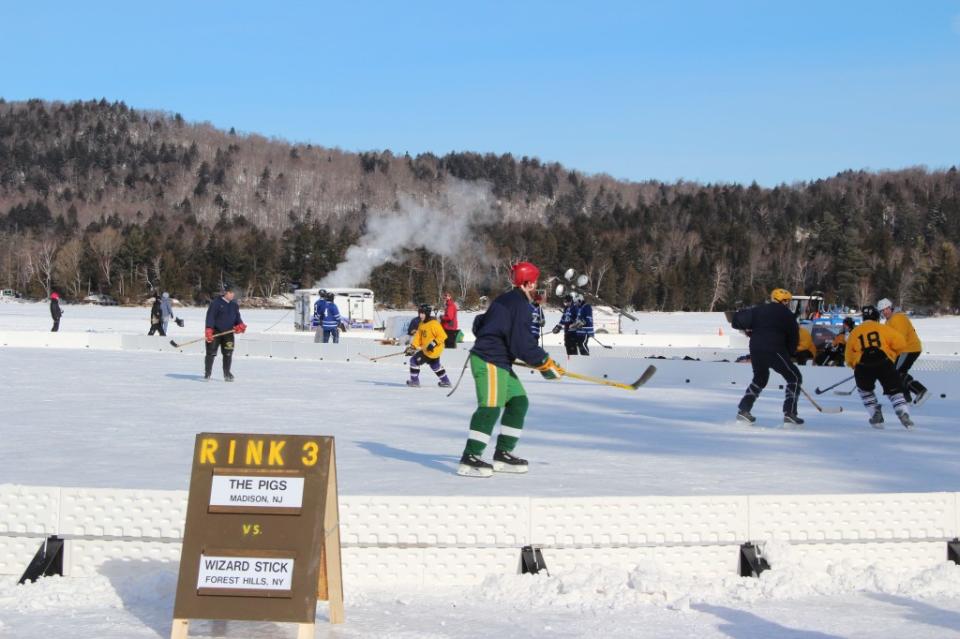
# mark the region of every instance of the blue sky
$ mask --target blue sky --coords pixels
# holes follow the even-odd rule
[[[934,170],[960,164],[960,0],[912,2],[848,1],[503,2],[53,2],[5,3],[0,38],[0,96],[8,100],[70,100],[106,97],[138,108],[180,112],[187,120],[352,151],[386,149],[399,153],[473,151],[532,156],[589,173],[606,173],[617,178],[773,184],[827,177],[847,168],[881,170],[923,164]]]

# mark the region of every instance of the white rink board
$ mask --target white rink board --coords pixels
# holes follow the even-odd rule
[[[579,565],[644,566],[667,572],[709,579],[737,573],[739,543],[784,541],[812,567],[844,562],[854,565],[922,568],[934,566],[946,559],[946,540],[959,536],[957,493],[907,493],[901,494],[597,498],[416,497],[346,496],[340,502],[344,570],[347,581],[372,587],[476,584],[488,575],[517,573],[521,546],[531,544],[542,547],[548,568],[565,571]],[[106,571],[115,562],[144,561],[161,563],[178,562],[187,492],[37,487],[0,485],[0,574],[20,575],[47,534],[60,534],[66,538],[65,574],[72,577]]]

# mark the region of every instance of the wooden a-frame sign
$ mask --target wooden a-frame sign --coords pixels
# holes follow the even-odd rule
[[[321,436],[201,433],[196,439],[171,639],[187,639],[190,619],[291,622],[299,624],[298,639],[313,638],[317,600],[328,600],[330,623],[343,623],[344,615],[334,438]]]

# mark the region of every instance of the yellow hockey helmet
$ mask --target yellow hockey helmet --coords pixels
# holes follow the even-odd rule
[[[775,302],[781,303],[785,301],[792,301],[792,294],[787,290],[780,288],[776,288],[771,291],[771,300]]]

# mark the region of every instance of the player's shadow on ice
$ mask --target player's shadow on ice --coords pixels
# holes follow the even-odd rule
[[[166,373],[166,376],[170,378],[177,379],[197,381],[205,381],[204,375],[198,374],[194,374],[172,373]]]
[[[960,613],[950,610],[945,610],[914,599],[882,593],[867,593],[867,596],[881,602],[902,606],[910,611],[904,616],[911,621],[949,629],[955,631],[960,631]]]
[[[705,604],[693,604],[690,608],[699,612],[712,614],[728,623],[720,623],[719,630],[734,639],[748,639],[780,637],[795,639],[842,639],[841,637],[816,631],[792,628],[778,624],[743,610]]]
[[[359,447],[376,456],[395,459],[418,464],[431,470],[435,470],[446,474],[451,474],[460,458],[449,455],[441,455],[418,453],[396,448],[377,442],[362,441],[356,443]]]
[[[379,386],[398,387],[402,388],[406,388],[408,386],[403,382],[386,382],[378,380],[357,380],[358,383],[366,383]]]

